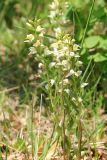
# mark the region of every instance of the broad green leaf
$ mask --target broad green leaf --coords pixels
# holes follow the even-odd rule
[[[100,48],[106,50],[107,50],[107,39],[105,39],[101,38],[100,41],[99,49]]]
[[[89,56],[90,59],[93,58],[95,62],[100,62],[107,61],[107,55],[103,55],[103,53],[97,53],[94,55]]]
[[[97,46],[100,41],[100,37],[98,36],[91,36],[85,39],[85,44],[86,48],[92,48],[96,46],[96,44]]]
[[[104,8],[105,7],[99,7],[99,9],[98,9],[94,12],[94,16],[98,18],[100,18],[104,16],[105,15],[106,15]]]

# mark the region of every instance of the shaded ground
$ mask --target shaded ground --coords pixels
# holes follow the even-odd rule
[[[0,102],[1,100],[0,107],[0,141],[1,151],[2,157],[6,158],[6,155],[8,158],[8,160],[25,160],[30,159],[32,160],[31,147],[31,141],[30,134],[32,129],[35,135],[39,133],[39,136],[43,139],[45,139],[43,141],[47,139],[51,136],[52,130],[52,126],[51,117],[47,117],[46,113],[43,107],[41,114],[39,108],[36,109],[36,106],[34,106],[33,115],[33,120],[34,126],[33,124],[33,129],[31,128],[32,114],[31,109],[32,105],[31,101],[30,104],[21,104],[18,96],[16,90],[18,90],[18,88],[12,89],[14,90],[10,89],[0,93]],[[105,124],[105,135],[101,140],[97,142],[96,146],[97,146],[95,151],[92,146],[91,150],[92,159],[94,160],[94,156],[98,155],[99,159],[100,160],[106,160],[107,158],[107,147],[106,149],[107,142],[106,144],[107,136],[107,124]],[[61,160],[61,154],[63,154],[63,152],[61,148],[56,145],[58,144],[53,144],[53,145],[49,151],[49,153],[47,157],[47,160],[49,160],[51,156],[52,157],[54,157],[50,159],[55,160]],[[41,155],[43,150],[43,143],[38,150],[38,155]],[[107,120],[107,114],[102,114],[102,110],[101,113],[101,118],[105,120]],[[83,159],[87,160],[89,159],[86,154]],[[7,148],[7,156],[6,154],[6,147]],[[56,152],[55,157],[54,154],[55,150]]]

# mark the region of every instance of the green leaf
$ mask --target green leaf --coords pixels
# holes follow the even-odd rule
[[[101,48],[105,50],[107,50],[107,39],[105,39],[101,38],[99,48]]]
[[[97,20],[99,17],[99,19],[106,15],[104,8],[105,7],[99,7],[99,9],[97,9],[94,13],[94,17],[97,17]]]
[[[96,46],[96,44],[97,46],[100,41],[100,37],[98,36],[91,36],[87,38],[86,38],[84,43],[85,43],[86,48],[92,48]]]
[[[107,55],[103,55],[102,53],[97,53],[94,55],[89,56],[89,59],[93,58],[95,62],[100,62],[107,61]]]

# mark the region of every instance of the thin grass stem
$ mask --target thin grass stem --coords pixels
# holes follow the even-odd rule
[[[82,146],[81,148],[82,140],[82,128],[81,119],[79,117],[78,124],[78,136],[79,134],[78,139],[78,152],[77,159],[80,160],[81,160],[81,152]]]
[[[63,156],[64,154],[64,160],[66,160],[66,154],[65,141],[66,141],[65,138],[65,118],[66,114],[65,113],[65,108],[64,110],[63,123],[63,150],[64,148],[63,152],[64,150]]]

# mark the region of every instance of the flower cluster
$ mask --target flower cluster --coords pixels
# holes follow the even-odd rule
[[[75,104],[80,103],[82,102],[82,98],[78,94],[81,89],[85,87],[88,83],[81,83],[82,69],[81,71],[82,63],[79,58],[80,58],[80,56],[78,52],[80,48],[81,47],[77,44],[76,44],[74,39],[72,39],[70,35],[62,32],[58,32],[57,34],[55,33],[57,35],[55,40],[50,44],[50,47],[46,48],[44,51],[44,56],[45,58],[49,58],[49,56],[51,60],[48,66],[55,74],[52,74],[50,81],[51,86],[55,85],[56,82],[58,91],[56,92],[61,92],[59,93],[65,92],[65,94],[72,95],[72,100]],[[77,96],[75,93],[75,90],[78,90]],[[55,75],[55,77],[52,76]],[[75,95],[75,98],[74,96]]]
[[[69,3],[62,0],[53,0],[51,4],[49,6],[50,12],[48,17],[49,17],[51,23],[55,25],[56,24],[57,26],[58,23],[61,24],[66,22],[64,14],[64,12],[68,7],[69,5],[67,4]]]
[[[45,29],[42,25],[40,20],[35,19],[34,21],[29,20],[27,24],[28,27],[31,32],[26,36],[25,42],[30,43],[31,43],[32,46],[28,49],[30,50],[29,55],[35,54],[35,58],[38,63],[38,72],[37,76],[40,77],[46,83],[45,88],[49,91],[51,88],[55,94],[61,94],[71,96],[72,102],[76,104],[77,105],[82,102],[82,99],[80,95],[80,91],[89,83],[85,83],[81,82],[82,72],[82,60],[81,62],[79,53],[80,47],[79,45],[75,43],[75,39],[72,39],[71,35],[64,32],[62,28],[60,26],[56,28],[56,26],[55,25],[52,35],[54,36],[49,36]],[[64,5],[65,3],[65,2],[58,0],[54,0],[50,6],[49,6],[51,10],[49,15],[51,22],[55,24],[56,22],[58,23],[57,17],[63,16],[62,7],[61,9],[60,3]],[[46,36],[46,35],[48,35],[48,41]],[[65,8],[66,8],[67,4],[66,3]]]
[[[41,23],[40,19],[37,20],[36,18],[34,21],[30,20],[25,24],[27,25],[29,30],[33,32],[33,33],[28,34],[24,42],[31,43],[32,45],[33,46],[28,49],[30,50],[29,55],[31,55],[37,53],[37,51],[41,49],[42,48],[44,48],[44,44],[43,43],[44,39],[45,29],[41,27],[40,23]]]

